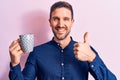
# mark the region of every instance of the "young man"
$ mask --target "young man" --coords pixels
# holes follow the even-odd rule
[[[19,40],[15,40],[10,46],[9,49],[11,58],[11,62],[10,67],[11,68],[9,76],[10,80],[35,80],[36,76],[37,78],[37,80],[88,80],[88,72],[90,72],[93,77],[97,80],[116,80],[116,78],[114,74],[108,70],[104,63],[103,62],[98,55],[98,54],[89,44],[88,38],[88,34],[87,31],[84,35],[84,42],[78,42],[74,41],[70,35],[70,30],[71,32],[72,25],[74,22],[73,15],[73,11],[72,7],[69,3],[62,1],[58,1],[60,2],[57,2],[51,6],[50,14],[50,18],[49,20],[51,28],[54,34],[54,36],[52,40],[44,44],[35,47],[33,52],[31,52],[26,62],[25,68],[24,68],[22,72],[21,73],[20,63],[20,59],[22,54],[24,53],[20,46]]]

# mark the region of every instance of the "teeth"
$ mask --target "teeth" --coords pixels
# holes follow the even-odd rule
[[[64,29],[58,29],[58,31],[64,31]]]
[[[58,31],[63,32],[65,30],[63,29],[58,29]]]

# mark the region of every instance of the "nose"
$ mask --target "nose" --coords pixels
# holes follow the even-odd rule
[[[58,25],[59,27],[63,27],[64,25],[64,21],[63,20],[59,20]]]

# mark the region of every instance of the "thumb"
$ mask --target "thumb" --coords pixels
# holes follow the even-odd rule
[[[84,43],[88,42],[88,33],[87,31],[84,35]]]

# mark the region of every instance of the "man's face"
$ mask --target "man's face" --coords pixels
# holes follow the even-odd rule
[[[49,20],[50,24],[51,27],[54,34],[54,36],[57,40],[61,40],[65,39],[65,38],[70,36],[70,32],[72,25],[74,21],[72,18],[71,13],[71,11],[69,9],[65,8],[58,8],[54,10],[51,15],[51,19]]]

